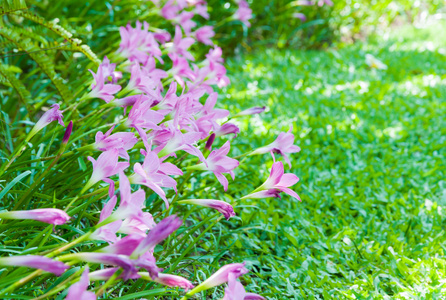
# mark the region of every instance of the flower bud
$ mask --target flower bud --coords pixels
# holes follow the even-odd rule
[[[73,125],[73,121],[70,121],[70,122],[65,131],[64,137],[63,138],[62,143],[67,144],[72,132]]]
[[[50,224],[57,225],[61,225],[66,223],[70,218],[66,212],[59,209],[49,208],[45,208],[43,209],[39,209],[19,211],[12,211],[0,212],[0,218],[5,219],[27,219],[34,220]]]
[[[210,137],[208,139],[205,145],[205,149],[209,150],[210,152],[211,150],[211,148],[213,143],[215,139],[216,134],[214,133],[212,133]]]
[[[52,273],[59,276],[70,266],[64,264],[63,262],[53,260],[47,257],[35,255],[26,255],[22,256],[0,257],[0,266],[21,266],[39,269]]]

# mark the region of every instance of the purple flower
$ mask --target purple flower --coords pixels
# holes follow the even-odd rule
[[[5,266],[22,266],[27,267],[44,270],[44,271],[52,273],[59,276],[66,270],[70,267],[62,262],[51,259],[47,257],[35,255],[26,255],[22,256],[0,257],[0,265]]]
[[[99,270],[89,273],[89,279],[92,281],[105,281],[109,279],[115,272],[119,270],[120,269],[116,267],[114,268],[108,268],[100,270]],[[139,273],[144,273],[142,272],[135,273],[129,274],[129,278],[127,279],[137,279],[142,277],[138,274]],[[122,278],[124,274],[120,274],[117,278]]]
[[[14,211],[0,212],[0,218],[5,219],[29,219],[55,225],[61,225],[66,223],[70,218],[65,211],[59,209],[49,208],[42,208],[44,209],[39,209],[19,211]]]
[[[67,296],[65,299],[68,300],[80,300],[78,299],[87,300],[95,300],[97,299],[95,293],[87,291],[89,284],[89,271],[88,266],[86,266],[84,271],[81,276],[80,280],[74,284],[69,288]]]
[[[215,273],[199,285],[187,293],[188,297],[202,291],[222,284],[228,282],[230,276],[237,278],[249,272],[245,267],[245,263],[232,263],[234,264],[229,264],[222,267]]]
[[[224,217],[228,220],[235,215],[233,207],[228,203],[224,201],[209,199],[192,199],[190,200],[186,200],[178,201],[178,203],[185,204],[190,204],[202,206],[211,208],[215,209],[224,215]]]
[[[137,257],[149,251],[153,251],[156,245],[166,238],[172,233],[180,227],[183,221],[175,215],[172,215],[160,221],[154,228],[152,228],[149,232],[147,236],[139,245],[134,251],[132,255],[133,256]]]
[[[215,33],[213,30],[213,26],[204,26],[199,28],[193,33],[193,34],[197,40],[198,41],[206,45],[213,45],[213,43],[211,39],[215,34]]]
[[[281,132],[277,138],[274,142],[266,146],[257,149],[250,154],[251,155],[263,154],[270,152],[278,153],[282,155],[291,169],[291,164],[289,159],[286,153],[295,153],[301,151],[300,147],[293,145],[294,141],[294,136],[292,133],[292,126],[287,133]]]
[[[271,171],[270,175],[266,181],[259,187],[250,194],[246,196],[242,197],[242,199],[249,198],[259,198],[276,197],[280,197],[279,193],[283,192],[301,201],[300,197],[292,190],[288,188],[296,183],[300,180],[295,174],[289,173],[284,174],[284,167],[282,162],[274,162]]]
[[[49,110],[45,112],[33,128],[30,133],[29,136],[33,136],[34,135],[42,129],[52,122],[57,120],[60,125],[64,126],[63,120],[62,119],[63,117],[59,104],[53,104]]]

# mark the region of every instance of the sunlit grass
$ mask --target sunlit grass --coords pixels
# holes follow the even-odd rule
[[[245,107],[267,105],[270,109],[259,118],[252,118],[241,124],[242,132],[254,132],[247,147],[255,147],[271,142],[267,137],[292,127],[302,151],[294,156],[292,171],[302,179],[296,188],[304,202],[299,203],[287,197],[249,202],[253,207],[245,207],[240,217],[253,228],[257,226],[263,230],[248,229],[234,234],[227,243],[234,242],[236,256],[243,257],[255,268],[252,286],[258,285],[270,299],[366,299],[399,299],[439,297],[444,294],[446,272],[444,266],[444,211],[446,204],[445,183],[446,109],[446,89],[444,84],[446,64],[440,43],[435,40],[433,47],[427,48],[439,26],[433,28],[403,27],[386,36],[373,38],[367,43],[324,52],[261,50],[228,61],[232,84],[225,92],[231,97],[223,101],[229,106]],[[387,70],[370,69],[364,62],[368,52],[389,66]],[[247,165],[244,169],[253,186],[265,179],[266,173],[254,173],[252,168]],[[266,155],[262,160],[273,161]]]

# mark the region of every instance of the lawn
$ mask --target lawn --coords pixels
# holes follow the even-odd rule
[[[250,200],[243,202],[244,208],[240,216],[244,225],[232,229],[233,256],[248,261],[254,271],[249,288],[273,299],[407,299],[412,296],[424,299],[438,299],[444,295],[446,270],[444,229],[446,197],[446,150],[446,65],[444,44],[435,41],[436,33],[445,28],[437,24],[427,28],[403,27],[356,45],[324,51],[274,50],[259,50],[227,61],[231,84],[225,91],[227,99],[223,100],[231,109],[265,105],[269,108],[267,112],[241,123],[241,136],[238,140],[251,143],[246,148],[267,144],[281,131],[287,131],[291,125],[302,152],[293,155],[291,171],[301,178],[295,189],[303,201],[299,203],[286,195],[280,199]],[[244,184],[250,184],[254,187],[267,178],[268,170],[253,173],[251,166],[242,165],[245,174],[236,174]],[[388,70],[369,69],[364,58],[368,52],[388,65]],[[263,156],[264,162],[271,166],[271,157]]]

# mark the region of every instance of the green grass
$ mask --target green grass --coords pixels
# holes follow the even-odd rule
[[[286,131],[292,125],[301,152],[292,156],[292,171],[302,179],[294,188],[302,198],[301,204],[285,195],[282,199],[248,200],[240,216],[246,226],[241,230],[234,227],[232,239],[234,257],[246,259],[253,270],[248,290],[261,292],[270,299],[408,299],[412,296],[418,299],[440,299],[445,292],[446,261],[444,257],[445,242],[446,170],[445,160],[446,132],[446,62],[442,45],[430,40],[445,28],[436,26],[425,29],[410,27],[398,29],[388,36],[371,38],[370,42],[324,52],[261,50],[228,60],[228,70],[232,83],[226,91],[226,103],[231,109],[267,105],[270,111],[241,123],[242,133],[238,140],[244,142],[246,149],[270,143],[280,131]],[[253,188],[268,177],[268,169],[255,170],[261,160],[271,166],[272,158],[266,154],[259,162],[241,166]],[[387,71],[371,70],[366,66],[364,57],[369,52],[389,66]]]

